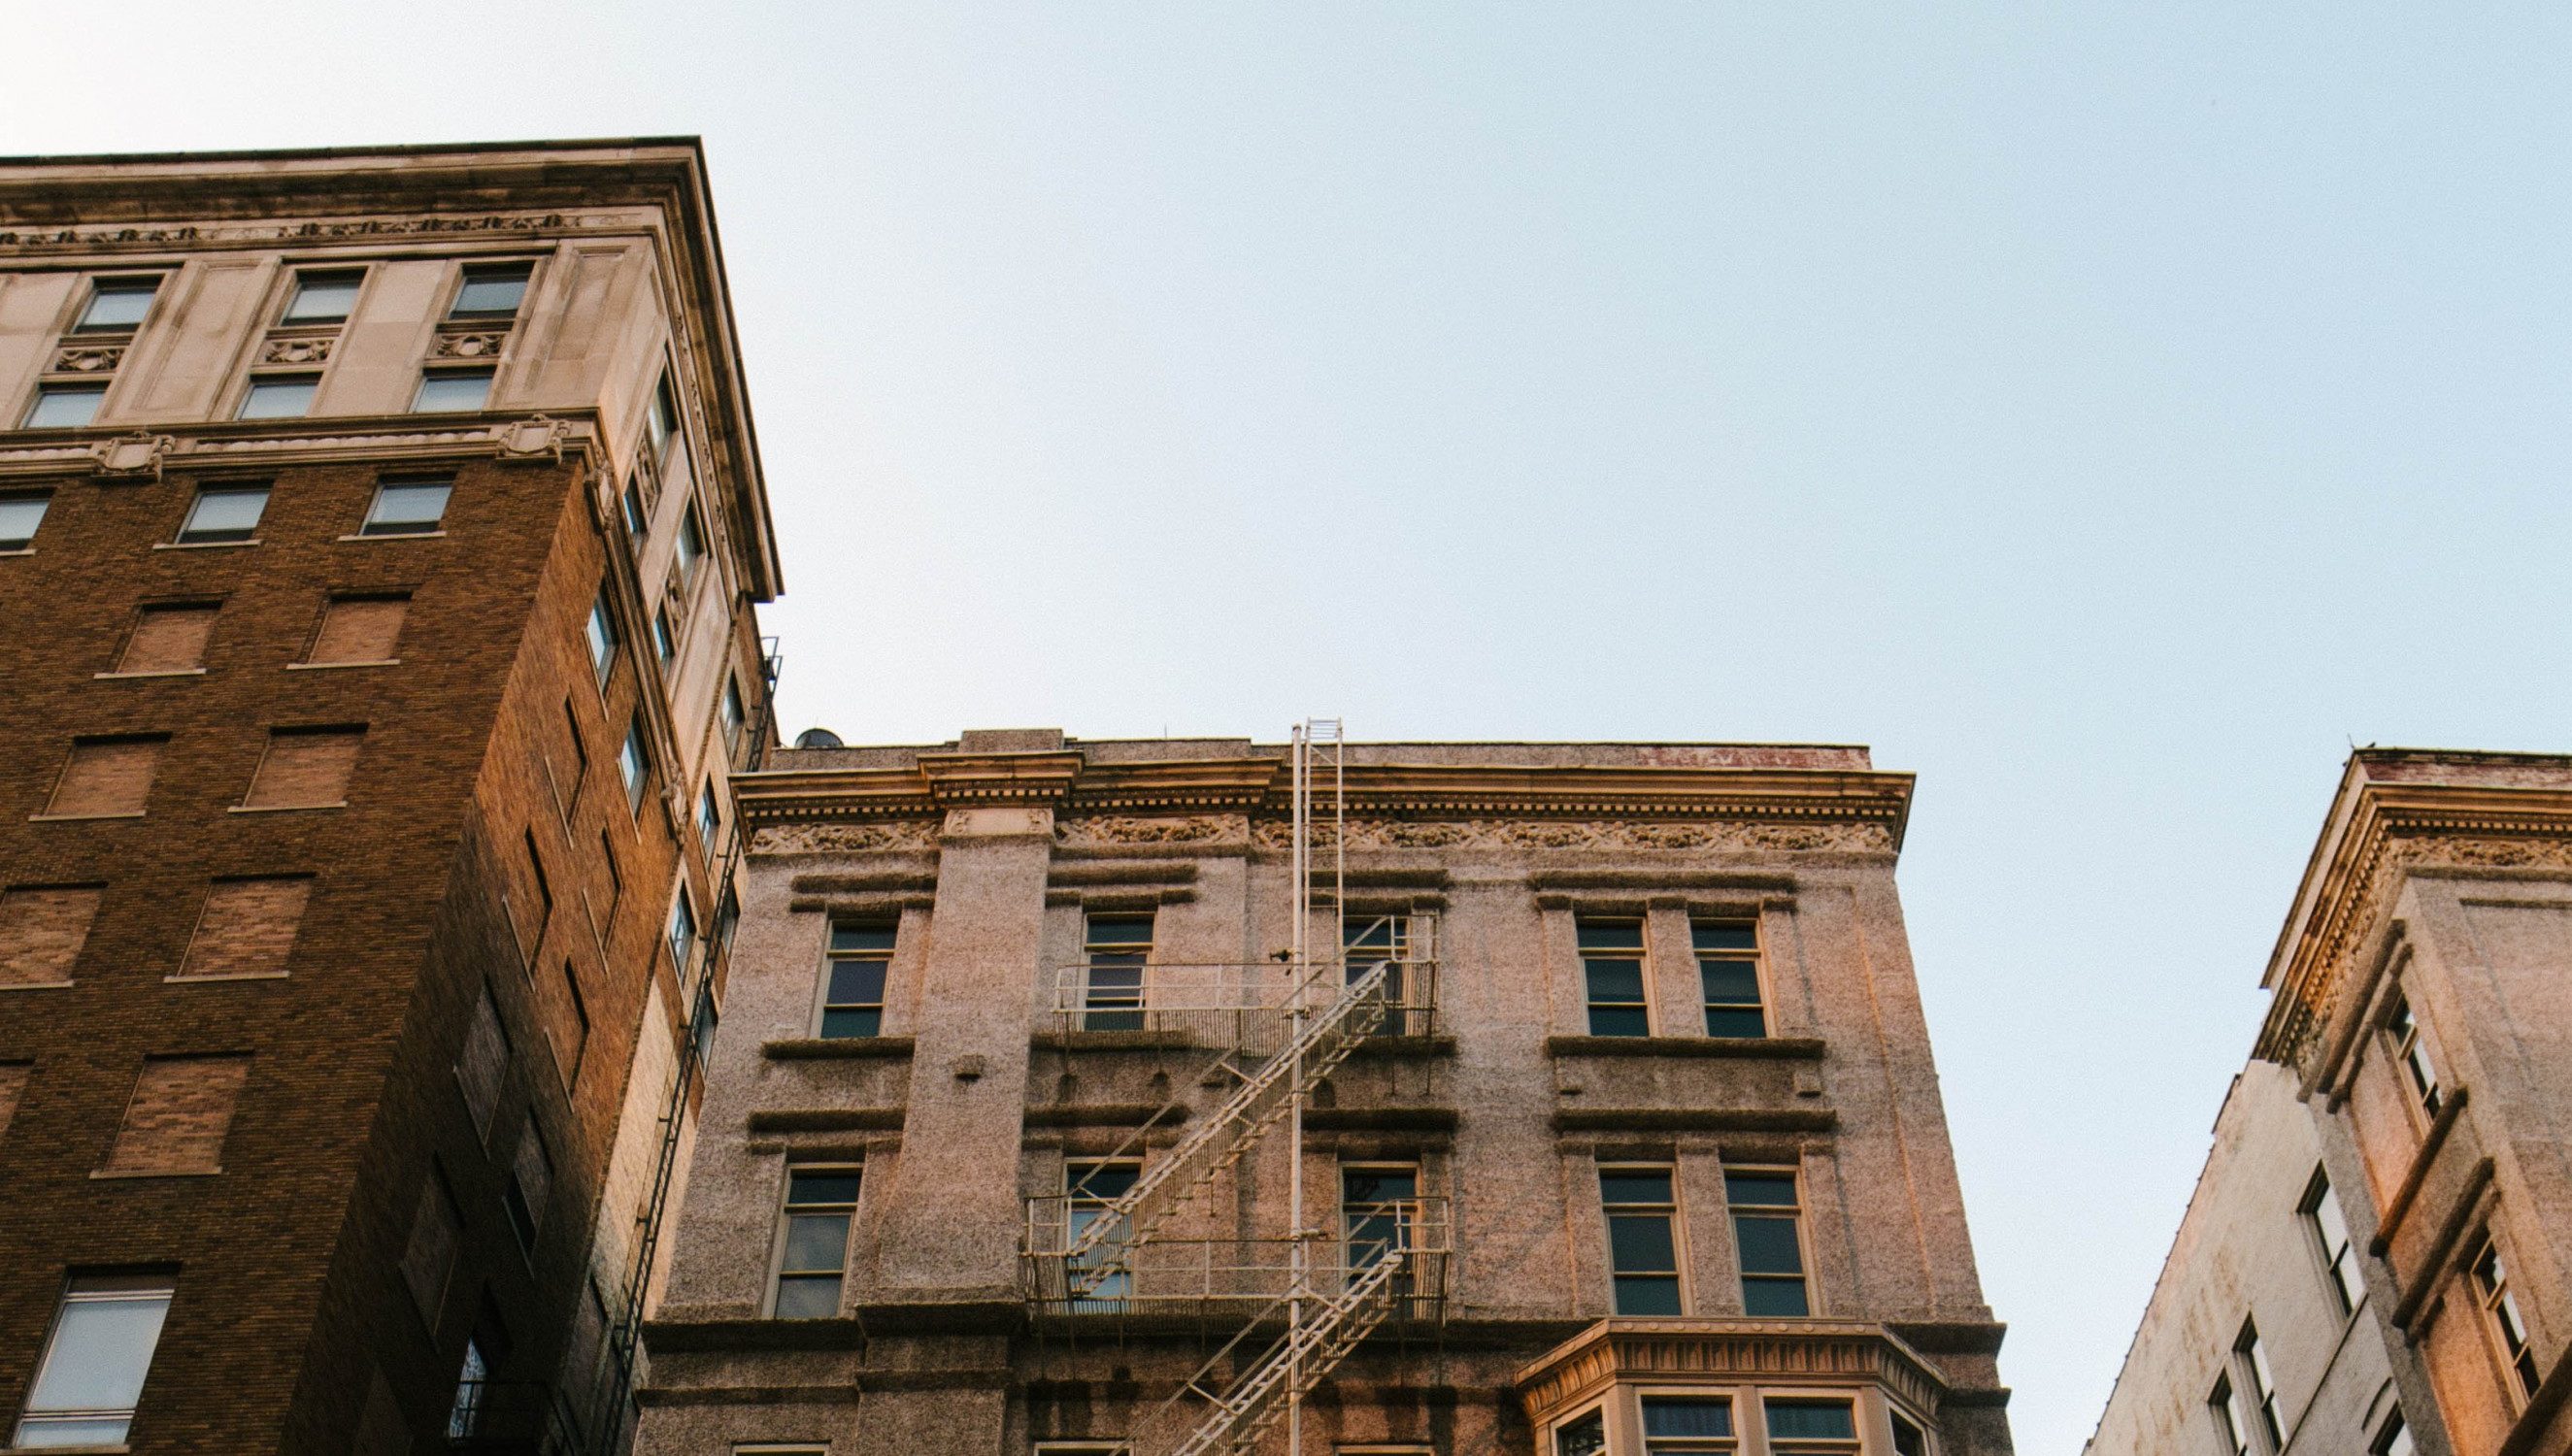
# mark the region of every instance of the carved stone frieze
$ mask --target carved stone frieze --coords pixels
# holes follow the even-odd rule
[[[500,351],[507,337],[506,331],[442,332],[435,337],[432,349],[433,356],[439,358],[477,359],[495,357]]]
[[[303,241],[435,235],[554,232],[574,229],[595,230],[637,226],[643,220],[635,214],[551,214],[378,218],[278,224],[206,224],[169,227],[0,231],[0,247],[37,248],[276,241]]]
[[[1892,848],[1890,832],[1884,825],[1865,822],[1786,823],[1720,820],[1673,822],[1610,820],[1482,819],[1457,821],[1356,819],[1348,823],[1347,842],[1351,849],[1453,848],[1885,852]],[[1270,819],[1254,826],[1253,841],[1265,848],[1286,848],[1291,842],[1291,824]],[[1317,824],[1316,842],[1332,842],[1327,821]]]
[[[543,459],[559,461],[572,431],[569,422],[538,414],[504,427],[498,437],[501,458],[514,460]]]
[[[1245,824],[1240,816],[1208,815],[1157,817],[1097,815],[1057,818],[1055,832],[1056,842],[1067,845],[1116,844],[1189,844],[1239,837]]]
[[[98,474],[111,478],[160,480],[164,462],[177,443],[173,436],[137,432],[97,443],[92,449]]]
[[[126,346],[122,344],[84,344],[64,347],[58,350],[51,365],[51,372],[81,374],[104,374],[116,369],[125,355]]]
[[[283,336],[269,339],[262,348],[261,359],[262,364],[315,364],[326,362],[330,355],[334,339],[331,335]]]
[[[752,832],[749,853],[768,855],[926,850],[936,848],[938,824],[923,819],[878,823],[794,823],[761,825]]]

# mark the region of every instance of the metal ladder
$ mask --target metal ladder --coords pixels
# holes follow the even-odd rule
[[[1203,1456],[1246,1452],[1285,1414],[1290,1400],[1309,1393],[1351,1350],[1390,1315],[1396,1303],[1396,1284],[1409,1261],[1406,1250],[1391,1247],[1358,1273],[1337,1293],[1314,1291],[1288,1295],[1271,1306],[1271,1313],[1300,1298],[1304,1312],[1254,1361],[1220,1388],[1209,1383],[1213,1374],[1266,1320],[1254,1320],[1212,1355],[1159,1410],[1165,1416],[1179,1416],[1190,1398],[1205,1401],[1210,1410],[1177,1444],[1168,1448],[1167,1456]]]

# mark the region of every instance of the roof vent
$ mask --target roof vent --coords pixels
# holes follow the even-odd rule
[[[825,728],[815,727],[802,731],[795,740],[794,747],[798,749],[833,749],[845,747],[843,740],[833,731]]]

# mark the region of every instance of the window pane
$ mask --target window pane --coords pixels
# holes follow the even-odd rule
[[[169,1291],[138,1291],[130,1297],[70,1295],[66,1299],[42,1369],[28,1400],[28,1412],[131,1410],[140,1396],[169,1304]]]
[[[1796,1206],[1795,1183],[1791,1177],[1768,1175],[1726,1174],[1727,1201],[1731,1204],[1792,1208]]]
[[[1418,1171],[1411,1169],[1351,1169],[1343,1171],[1343,1197],[1346,1204],[1360,1205],[1407,1201],[1417,1198]]]
[[[831,948],[834,952],[876,950],[889,952],[895,948],[897,927],[890,925],[850,925],[842,924],[833,926]]]
[[[1743,960],[1704,960],[1699,962],[1705,1001],[1711,1004],[1758,1005],[1760,998],[1755,962]]]
[[[1674,1244],[1669,1215],[1656,1213],[1645,1215],[1613,1215],[1608,1219],[1612,1266],[1619,1271],[1653,1272],[1673,1270],[1676,1266]]]
[[[140,279],[108,279],[97,283],[91,300],[76,326],[78,330],[120,330],[136,327],[145,316],[157,291],[160,279],[153,277]]]
[[[89,424],[97,412],[106,391],[106,385],[50,385],[41,387],[24,425],[29,428],[76,427]]]
[[[1594,1007],[1590,1010],[1589,1029],[1591,1035],[1605,1037],[1643,1038],[1649,1035],[1648,1019],[1642,1007]]]
[[[0,498],[0,549],[23,549],[31,544],[48,509],[50,496],[39,495]]]
[[[1139,1178],[1139,1170],[1127,1165],[1071,1165],[1066,1168],[1067,1191],[1072,1197],[1101,1202],[1111,1202],[1129,1193]]]
[[[1670,1174],[1663,1172],[1638,1171],[1603,1171],[1601,1175],[1603,1202],[1612,1205],[1630,1205],[1635,1204],[1666,1205],[1672,1203]]]
[[[1730,1402],[1724,1399],[1645,1397],[1641,1401],[1645,1437],[1729,1437],[1733,1435]]]
[[[267,487],[241,489],[206,489],[199,493],[181,534],[182,541],[238,541],[251,539],[261,521],[269,495]]]
[[[1638,922],[1601,922],[1584,920],[1577,923],[1578,943],[1581,948],[1631,949],[1639,950],[1642,946],[1642,925]]]
[[[1855,1431],[1851,1407],[1847,1402],[1825,1401],[1791,1401],[1771,1400],[1765,1406],[1769,1436],[1773,1439],[1817,1439],[1855,1440]]]
[[[1804,1283],[1800,1278],[1754,1278],[1743,1281],[1744,1311],[1752,1317],[1805,1317],[1810,1313]]]
[[[828,1001],[834,1005],[880,1005],[884,998],[886,963],[879,960],[841,961],[832,965]]]
[[[513,315],[520,306],[530,273],[530,263],[468,266],[449,317],[489,317]]]
[[[1619,960],[1587,960],[1585,966],[1590,1000],[1595,1003],[1641,1003],[1644,997],[1640,962]]]
[[[345,319],[353,305],[363,274],[354,272],[306,272],[298,275],[294,293],[282,319],[288,323],[333,322]]]
[[[882,1011],[878,1007],[825,1009],[819,1034],[825,1039],[873,1038],[881,1035]]]
[[[1087,942],[1093,945],[1148,945],[1152,939],[1153,918],[1147,917],[1091,917],[1087,923]]]
[[[363,529],[363,534],[397,534],[435,529],[441,520],[452,488],[445,482],[385,483],[379,490]]]
[[[1736,1217],[1734,1221],[1741,1269],[1745,1274],[1800,1274],[1802,1269],[1796,1223],[1792,1218],[1758,1217]]]
[[[792,1270],[839,1269],[843,1263],[850,1219],[846,1213],[799,1214],[789,1220],[783,1267]]]
[[[43,1417],[31,1413],[19,1426],[15,1445],[23,1449],[75,1446],[120,1446],[124,1444],[131,1422],[130,1417]]]
[[[1673,1276],[1620,1276],[1614,1278],[1615,1312],[1621,1315],[1678,1315],[1682,1312],[1677,1279]]]
[[[1701,923],[1692,925],[1692,943],[1698,950],[1757,950],[1756,926],[1748,922],[1726,923]]]
[[[785,1277],[780,1279],[776,1303],[776,1316],[782,1318],[829,1318],[837,1315],[840,1302],[841,1280],[837,1275],[822,1276]]]
[[[1556,1456],[1596,1456],[1605,1450],[1604,1415],[1599,1411],[1592,1411],[1557,1428],[1555,1445]]]
[[[464,412],[481,410],[486,403],[493,378],[491,369],[428,372],[424,374],[412,407],[413,412]]]
[[[318,389],[318,378],[310,376],[280,376],[254,379],[238,416],[244,419],[300,417],[308,415]]]
[[[1756,1007],[1729,1008],[1723,1007],[1708,1007],[1706,1014],[1707,1033],[1711,1038],[1758,1039],[1766,1036],[1763,1013]]]
[[[795,1206],[832,1205],[849,1205],[857,1202],[863,1176],[856,1172],[810,1172],[798,1171],[791,1174],[788,1203]]]

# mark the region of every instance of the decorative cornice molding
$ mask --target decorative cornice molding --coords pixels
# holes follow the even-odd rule
[[[159,478],[165,467],[263,468],[352,460],[430,462],[478,458],[559,462],[573,449],[587,454],[596,446],[596,422],[591,410],[566,414],[441,416],[438,427],[425,427],[419,414],[174,426],[109,435],[97,429],[14,432],[11,443],[0,446],[0,478],[85,472],[102,476]]]
[[[540,235],[625,230],[648,226],[648,215],[627,211],[460,216],[442,215],[278,222],[210,223],[140,227],[0,230],[0,247],[26,252],[170,249],[272,243],[305,243],[439,236]]]
[[[1765,1383],[1870,1381],[1885,1388],[1921,1412],[1932,1416],[1950,1389],[1931,1364],[1882,1324],[1843,1320],[1647,1319],[1606,1319],[1523,1368],[1514,1381],[1532,1421],[1540,1424],[1621,1380],[1672,1383],[1755,1380]]]

